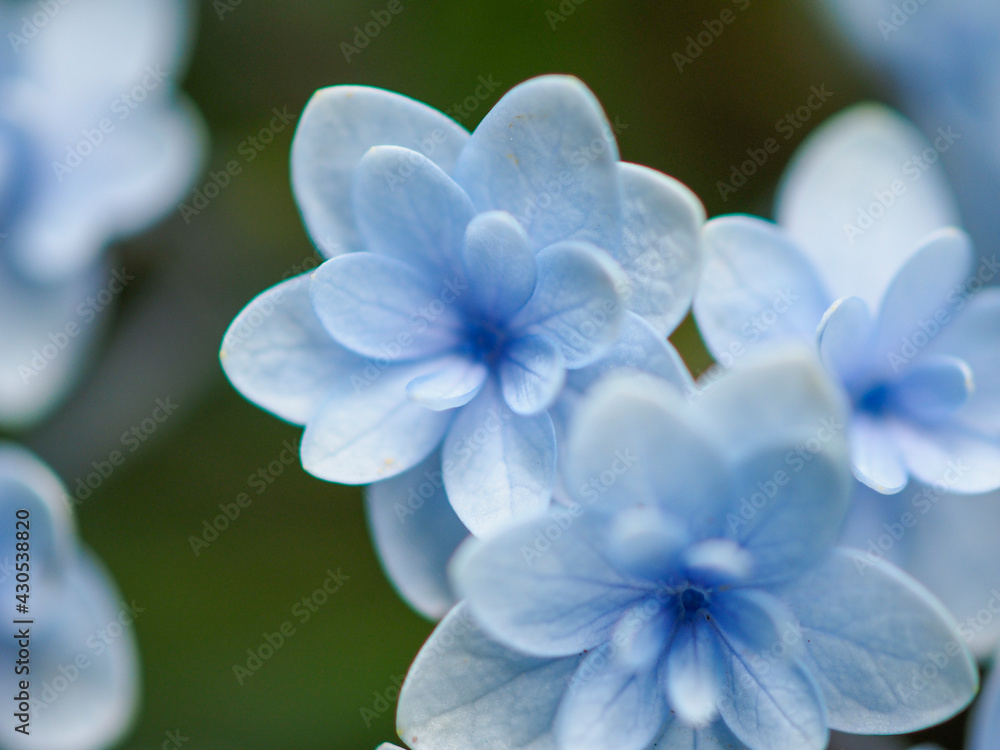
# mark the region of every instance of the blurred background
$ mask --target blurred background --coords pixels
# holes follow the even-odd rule
[[[176,211],[156,228],[113,249],[121,265],[136,278],[123,293],[83,383],[46,423],[18,437],[58,471],[76,498],[82,538],[98,553],[139,615],[134,627],[143,656],[143,707],[136,728],[120,747],[360,749],[395,740],[394,707],[398,683],[432,626],[398,599],[384,577],[368,540],[360,489],[327,484],[304,473],[293,453],[301,432],[244,401],[226,382],[216,359],[228,323],[255,294],[318,263],[316,254],[301,224],[289,185],[289,147],[298,115],[315,89],[347,82],[396,90],[447,112],[471,130],[506,90],[531,76],[553,72],[574,73],[594,91],[619,131],[621,158],[653,167],[682,180],[702,198],[709,214],[748,212],[770,217],[775,185],[797,145],[818,123],[858,100],[889,97],[883,83],[851,57],[811,4],[786,0],[709,0],[697,3],[667,2],[400,0],[403,10],[355,53],[356,34],[388,0],[203,0],[184,88],[207,118],[212,146],[197,189],[215,181],[219,194],[196,213]],[[720,191],[719,184],[769,138],[777,138],[781,148],[735,191]],[[689,320],[673,338],[695,374],[711,364]],[[286,621],[295,629],[266,661],[247,660]],[[333,572],[343,586],[312,612],[301,605]],[[922,737],[959,749],[964,716]],[[691,41],[725,10],[736,17],[707,48]],[[126,461],[92,487],[86,481],[115,449]],[[802,109],[815,88],[829,93],[819,110]],[[205,530],[227,507],[231,515],[224,531]],[[161,423],[152,418],[159,401],[172,407]],[[234,159],[241,170],[226,181],[220,176]]]

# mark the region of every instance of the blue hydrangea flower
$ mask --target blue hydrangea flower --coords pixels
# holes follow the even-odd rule
[[[881,560],[859,574],[859,551],[833,547],[850,503],[851,480],[840,395],[808,352],[782,350],[735,368],[693,403],[656,378],[614,375],[594,388],[577,415],[567,456],[566,478],[575,506],[462,547],[451,566],[463,602],[441,622],[418,656],[402,688],[397,721],[402,739],[412,747],[586,748],[616,750],[749,747],[753,750],[823,750],[830,728],[855,733],[905,733],[942,720],[965,707],[977,690],[978,674],[952,619],[926,589]]]
[[[928,145],[907,122],[888,110],[870,105],[851,109],[817,131],[798,154],[783,182],[778,209],[780,227],[752,217],[723,217],[708,223],[704,233],[706,261],[694,308],[697,323],[713,355],[728,365],[751,349],[779,340],[818,342],[819,354],[852,401],[851,440],[854,474],[861,481],[882,493],[900,492],[911,476],[931,485],[954,473],[953,492],[984,493],[1000,485],[1000,289],[983,289],[985,280],[1000,267],[996,255],[976,257],[965,233],[949,226],[958,220],[939,165],[922,172],[912,161]]]
[[[598,363],[612,351],[619,336],[666,338],[687,311],[698,274],[697,252],[702,206],[682,185],[652,170],[620,162],[611,128],[595,97],[576,78],[548,76],[523,83],[507,93],[471,135],[441,113],[397,94],[361,87],[335,87],[318,92],[304,112],[293,142],[292,173],[296,198],[313,239],[322,251],[342,250],[313,273],[286,281],[258,297],[237,317],[223,341],[221,359],[228,378],[248,399],[292,422],[305,425],[301,452],[304,468],[322,479],[366,485],[416,471],[399,488],[435,472],[461,522],[474,533],[486,533],[519,517],[545,512],[556,481],[557,433],[552,414],[572,372]]]
[[[19,680],[28,679],[30,725],[28,737],[14,730],[20,722],[8,713],[0,731],[0,743],[6,748],[50,748],[54,750],[97,750],[115,743],[128,728],[138,706],[138,656],[131,621],[141,608],[123,600],[109,576],[92,554],[78,543],[66,491],[57,477],[31,453],[10,444],[0,444],[0,511],[4,520],[0,542],[0,591],[5,609],[0,655],[8,666],[3,672],[3,691],[10,701],[20,694]],[[22,676],[15,673],[24,627],[29,629],[30,673]],[[23,615],[14,612],[19,573],[28,573],[27,613]],[[26,510],[28,541],[17,537],[17,520],[23,516]],[[12,622],[19,619],[33,620],[29,625]],[[16,545],[28,543],[27,553]]]
[[[192,106],[177,91],[176,84],[189,38],[190,6],[179,0],[77,0],[56,3],[50,16],[16,2],[0,6],[0,31],[4,40],[0,54],[0,320],[9,324],[0,326],[0,424],[21,426],[40,419],[71,386],[107,316],[88,317],[97,296],[115,282],[101,253],[112,240],[144,229],[176,206],[176,202],[195,175],[201,161],[202,125]],[[35,25],[40,14],[48,19],[44,25]]]
[[[1000,491],[981,496],[954,495],[944,481],[932,487],[912,481],[905,490],[893,496],[881,496],[859,483],[841,543],[861,550],[868,561],[884,559],[898,566],[923,584],[943,602],[956,619],[964,641],[979,660],[990,658],[1000,644],[1000,547],[997,543],[997,531],[1000,527]]]

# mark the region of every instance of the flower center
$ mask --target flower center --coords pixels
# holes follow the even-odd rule
[[[477,324],[472,327],[469,334],[469,339],[473,356],[491,367],[494,365],[502,352],[507,340],[507,332],[489,324]]]
[[[708,606],[708,601],[706,595],[698,589],[689,587],[682,592],[680,598],[685,614],[691,615]]]
[[[863,393],[857,399],[857,408],[862,411],[875,415],[883,414],[888,410],[890,403],[890,388],[886,383],[881,383],[874,386]]]

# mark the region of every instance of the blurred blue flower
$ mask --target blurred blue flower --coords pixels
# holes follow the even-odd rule
[[[431,472],[466,528],[481,535],[518,518],[545,512],[556,481],[557,435],[552,413],[567,387],[568,373],[593,365],[611,354],[620,338],[648,337],[671,357],[666,338],[688,310],[698,272],[698,235],[704,212],[695,197],[679,183],[650,169],[619,162],[612,128],[592,93],[574,78],[551,75],[526,82],[507,93],[471,136],[443,114],[397,94],[363,87],[333,87],[316,93],[303,115],[293,143],[292,170],[295,194],[307,226],[320,251],[345,250],[312,273],[280,284],[257,298],[235,319],[223,342],[221,356],[226,375],[244,396],[281,417],[306,426],[302,443],[303,466],[320,479],[366,485],[410,472]],[[402,493],[424,481],[419,473],[393,485]]]
[[[566,481],[576,505],[462,547],[451,566],[457,587],[465,599],[440,624],[418,656],[403,686],[397,722],[402,739],[414,747],[579,747],[616,749],[749,747],[755,750],[823,750],[830,728],[853,733],[906,733],[940,721],[962,709],[975,695],[979,676],[952,620],[928,591],[887,563],[876,561],[861,571],[859,551],[833,547],[850,503],[851,480],[841,397],[809,352],[781,350],[735,368],[693,404],[660,380],[643,375],[613,375],[594,388],[577,415],[567,456]]]
[[[867,105],[850,109],[819,129],[801,149],[785,177],[779,201],[779,227],[752,217],[724,217],[709,222],[704,231],[706,260],[694,307],[697,323],[713,355],[725,366],[755,347],[779,340],[816,341],[823,361],[840,382],[854,406],[850,426],[854,474],[861,481],[882,493],[900,492],[911,476],[929,484],[944,482],[954,492],[977,494],[1000,486],[1000,289],[983,289],[984,281],[1000,268],[996,256],[976,258],[966,234],[949,226],[958,221],[939,165],[920,167],[914,162],[928,145],[903,118],[881,107]]]
[[[24,713],[19,694],[27,693],[28,725],[24,734],[15,728],[24,724],[24,717],[8,716],[0,731],[0,744],[5,748],[49,748],[53,750],[96,750],[113,744],[127,731],[139,703],[139,665],[132,624],[143,608],[122,598],[105,570],[89,551],[79,546],[65,490],[58,478],[31,453],[10,444],[0,444],[0,512],[4,518],[0,543],[0,594],[10,615],[5,617],[0,654],[8,668],[4,670],[3,691],[16,713]],[[19,601],[25,605],[26,613],[14,612]],[[28,668],[18,673],[18,663]]]
[[[181,0],[76,0],[40,6],[9,2],[0,4],[0,30],[6,42],[0,49],[0,321],[0,424],[21,426],[42,418],[73,383],[106,316],[99,314],[121,290],[123,271],[111,268],[101,252],[113,240],[143,229],[169,212],[200,166],[203,136],[200,120],[192,106],[175,90],[190,34],[190,6]]]
[[[827,0],[820,2],[853,47],[875,71],[880,83],[889,85],[894,102],[917,123],[932,142],[944,131],[950,131],[958,139],[954,146],[927,153],[927,159],[940,160],[947,166],[960,202],[964,224],[980,250],[991,254],[1000,250],[1000,213],[996,209],[996,197],[1000,189],[1000,143],[996,135],[1000,127],[1000,47],[995,43],[1000,34],[1000,6],[992,0],[955,0],[945,3],[916,0]]]

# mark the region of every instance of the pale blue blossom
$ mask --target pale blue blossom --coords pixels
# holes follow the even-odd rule
[[[57,477],[31,453],[10,444],[0,444],[0,512],[3,518],[0,546],[0,595],[4,604],[3,635],[0,653],[5,665],[2,684],[8,710],[0,732],[0,745],[8,749],[95,750],[113,745],[128,729],[138,706],[139,670],[133,623],[144,608],[134,601],[123,599],[100,562],[78,542],[66,490]],[[19,660],[28,670],[18,674]],[[16,716],[26,707],[28,717]],[[19,603],[28,611],[14,611]],[[23,691],[28,700],[18,700]]]
[[[817,5],[825,8],[837,28],[869,65],[881,83],[887,84],[892,101],[918,124],[933,145],[922,158],[946,164],[959,199],[964,224],[982,253],[1000,252],[1000,213],[996,209],[996,197],[1000,189],[1000,143],[996,135],[1000,128],[1000,45],[1000,6],[992,0],[951,0],[947,3],[924,0],[824,0]],[[951,132],[950,142],[937,140],[942,132]]]
[[[402,688],[397,720],[401,738],[415,750],[474,747],[634,750],[749,747],[753,750],[823,750],[831,729],[858,734],[902,734],[942,721],[965,707],[977,690],[978,674],[952,618],[927,590],[883,560],[859,570],[860,551],[834,547],[851,501],[851,478],[841,395],[808,351],[780,348],[732,369],[693,403],[660,379],[634,374],[611,375],[591,390],[574,419],[564,474],[574,505],[463,546],[451,564],[455,585],[464,600],[444,618],[418,656]]]
[[[650,169],[620,162],[611,126],[591,92],[573,77],[547,76],[527,81],[506,94],[471,135],[439,112],[407,98],[377,89],[342,85],[317,92],[303,114],[292,148],[292,184],[308,230],[321,251],[342,250],[312,273],[286,281],[259,296],[236,319],[224,338],[221,356],[226,374],[244,396],[286,420],[305,425],[301,452],[304,468],[318,477],[351,485],[391,480],[402,496],[429,471],[466,528],[479,535],[547,509],[556,481],[558,404],[575,372],[606,359],[622,337],[649,336],[671,356],[666,339],[688,310],[698,272],[698,235],[703,216],[699,201],[679,183]],[[422,534],[428,541],[461,533],[455,522],[427,518]],[[442,542],[430,563],[438,569],[447,544]]]
[[[980,493],[1000,486],[1000,290],[982,287],[1000,268],[996,255],[976,255],[965,232],[953,227],[959,221],[939,164],[922,166],[915,161],[928,145],[901,116],[875,105],[862,105],[838,115],[812,135],[793,160],[780,191],[777,225],[752,217],[728,216],[707,223],[704,234],[706,260],[693,311],[703,336],[714,357],[727,366],[753,348],[791,339],[813,343],[853,404],[850,425],[853,468],[856,478],[882,493],[898,493],[912,476],[926,483],[946,482],[954,493]]]
[[[195,110],[176,90],[190,35],[190,6],[181,0],[75,0],[42,5],[5,2],[0,7],[0,264],[0,424],[20,426],[36,421],[50,411],[74,382],[108,315],[99,314],[121,290],[102,252],[111,241],[142,230],[171,211],[201,164],[202,126]]]

